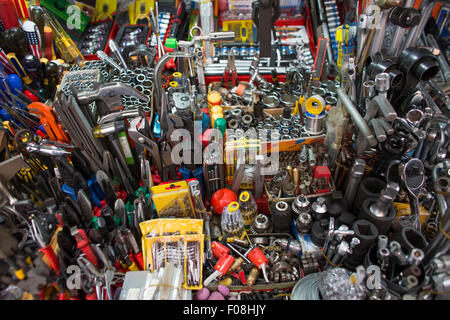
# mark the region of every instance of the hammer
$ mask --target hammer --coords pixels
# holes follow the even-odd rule
[[[102,84],[101,85],[97,84],[93,90],[89,91],[82,91],[77,94],[77,99],[80,104],[86,105],[92,102],[96,101],[97,111],[101,117],[102,116],[111,113],[111,111],[123,110],[123,105],[121,96],[124,95],[132,96],[144,101],[144,102],[148,102],[149,98],[145,95],[136,89],[128,85],[122,83],[114,82]]]

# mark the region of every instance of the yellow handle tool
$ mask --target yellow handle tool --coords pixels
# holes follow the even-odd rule
[[[10,64],[16,73],[17,74],[21,77],[24,82],[24,83],[28,85],[32,83],[32,81],[19,61],[15,53],[9,53],[8,55],[7,53],[7,58],[10,63]]]

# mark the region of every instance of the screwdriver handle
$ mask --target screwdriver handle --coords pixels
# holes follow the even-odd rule
[[[44,57],[50,61],[56,59],[56,56],[53,44],[53,32],[50,26],[44,26],[44,46],[45,50],[44,53]]]
[[[28,20],[23,23],[22,28],[28,47],[32,55],[40,59],[42,58],[41,43],[42,41],[38,26],[33,22],[29,20]]]
[[[57,276],[58,275],[60,274],[60,268],[59,261],[54,252],[52,247],[49,245],[45,247],[38,250],[43,253],[48,260],[48,261],[50,264],[51,269],[55,271]]]
[[[29,14],[28,9],[26,5],[25,0],[12,0],[13,3],[15,7],[17,14],[18,17],[23,20],[23,19],[27,19],[29,18]]]
[[[15,71],[10,64],[9,59],[8,61],[7,55],[3,49],[1,47],[0,50],[0,62],[4,67],[6,72],[7,71],[10,73],[15,73]]]
[[[19,75],[22,79],[24,82],[24,83],[28,85],[32,83],[32,81],[19,61],[15,53],[9,53],[8,55],[7,53],[7,58],[10,63],[11,67],[14,69],[15,73]]]
[[[14,6],[11,1],[12,0],[0,0],[0,19],[2,20],[3,28],[6,30],[11,29],[9,28],[19,27],[19,22],[17,18],[17,14]]]

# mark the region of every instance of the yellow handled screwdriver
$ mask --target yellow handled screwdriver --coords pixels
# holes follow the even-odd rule
[[[32,81],[30,77],[28,75],[20,62],[17,57],[15,53],[9,53],[8,55],[7,53],[7,58],[10,63],[11,66],[14,70],[21,78],[24,82],[24,83],[28,85],[32,83]]]

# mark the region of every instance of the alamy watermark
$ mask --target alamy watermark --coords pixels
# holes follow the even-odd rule
[[[66,12],[68,16],[68,18],[66,21],[66,25],[69,30],[75,29],[79,30],[81,27],[81,10],[78,6],[74,5],[71,5],[67,7]]]
[[[201,121],[194,121],[193,137],[189,130],[183,128],[174,130],[170,135],[169,140],[174,143],[171,154],[172,163],[176,165],[187,164],[191,164],[202,165],[203,163],[212,164],[219,164],[236,165],[247,164],[252,165],[261,164],[261,175],[270,175],[279,170],[279,140],[275,140],[271,141],[270,136],[278,134],[278,130],[260,130],[258,134],[255,129],[251,128],[246,131],[239,129],[228,129],[224,140],[221,130],[215,129],[211,129],[207,138],[207,147],[204,148],[202,138],[203,134]],[[271,148],[266,148],[269,143]]]
[[[381,283],[381,271],[379,265],[371,265],[366,268],[364,273],[355,273],[356,282],[361,284],[365,281],[365,285],[368,290],[379,290],[382,288]],[[68,276],[66,280],[66,285],[69,290],[78,289],[82,289],[81,284],[82,280],[82,276],[81,269],[78,265],[69,265],[65,271]]]

